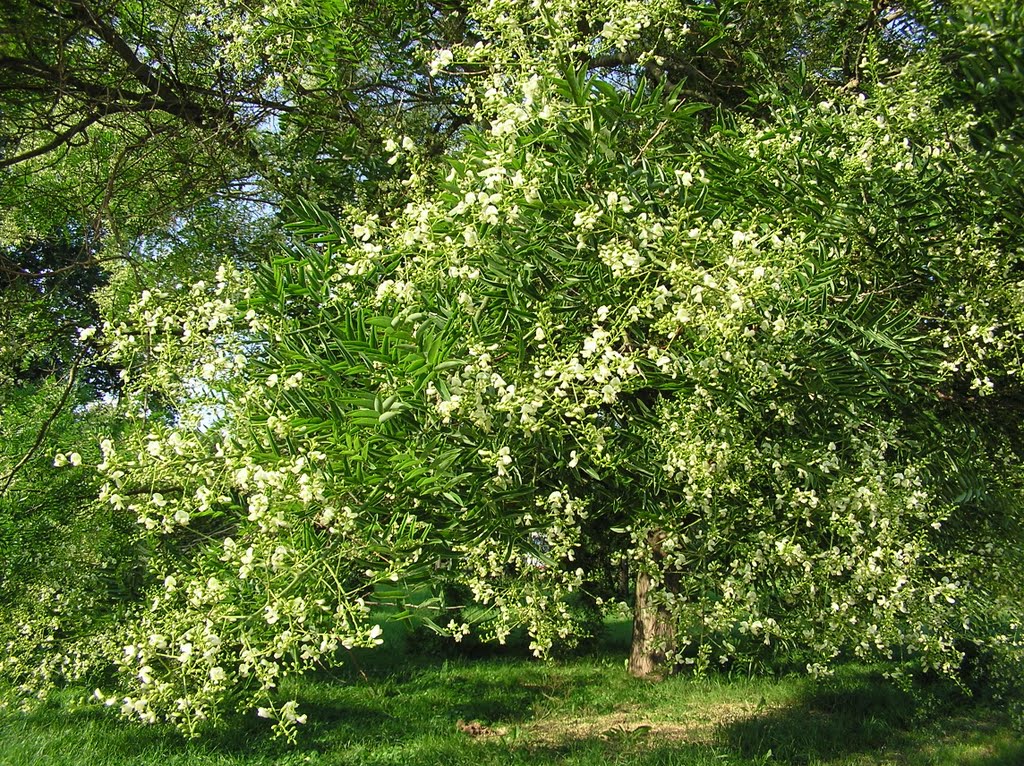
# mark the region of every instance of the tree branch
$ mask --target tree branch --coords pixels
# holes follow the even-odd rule
[[[57,135],[48,143],[34,149],[13,157],[0,160],[0,168],[7,167],[23,162],[50,152],[69,142],[77,135],[81,134],[89,127],[101,119],[103,115],[99,114],[92,114],[67,130]]]
[[[27,452],[4,478],[4,482],[0,490],[0,496],[6,493],[18,472],[32,459],[42,444],[50,428],[62,411],[75,385],[78,367],[85,355],[84,349],[74,361],[68,373],[68,382],[57,405],[44,423],[37,435],[35,441]]]
[[[628,66],[635,65],[638,61],[638,57],[634,54],[621,53],[623,54],[611,54],[590,58],[586,63],[588,71],[596,69],[604,69],[622,66]]]
[[[132,75],[156,97],[166,99],[169,93],[176,100],[180,100],[173,88],[165,84],[151,67],[140,61],[133,50],[114,28],[101,20],[84,0],[68,0],[76,17],[100,36],[127,65]]]

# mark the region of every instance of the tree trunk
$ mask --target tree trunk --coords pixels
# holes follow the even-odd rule
[[[670,614],[652,599],[652,580],[649,574],[639,568],[636,577],[633,634],[628,669],[630,674],[637,678],[659,677],[665,672],[666,653],[674,649],[675,637],[675,626]],[[652,555],[655,561],[661,560],[660,541],[663,536],[656,532],[650,536]]]

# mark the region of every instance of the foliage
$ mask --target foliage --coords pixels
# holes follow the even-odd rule
[[[33,693],[57,683],[109,667],[110,658],[97,650],[97,626],[109,627],[112,619],[137,597],[138,552],[133,547],[135,520],[96,500],[100,482],[95,468],[98,440],[117,426],[110,409],[96,402],[97,396],[116,390],[117,374],[98,359],[98,350],[91,336],[100,313],[93,293],[104,282],[100,269],[81,267],[91,256],[87,239],[72,231],[5,249],[0,255],[2,311],[0,338],[0,599],[4,615],[0,635],[5,651],[3,675]],[[69,471],[54,466],[55,453],[66,463],[71,455]]]
[[[295,163],[260,169],[290,201],[288,237],[255,274],[240,267],[238,240],[227,243],[229,262],[194,276],[188,236],[182,266],[161,272],[159,256],[144,268],[153,284],[115,270],[97,335],[122,378],[124,432],[103,443],[101,499],[138,520],[146,556],[144,609],[102,651],[119,654],[120,678],[95,696],[144,721],[169,720],[191,733],[231,705],[256,709],[290,736],[306,715],[275,693],[284,675],[338,661],[338,651],[381,642],[370,607],[394,585],[465,586],[491,613],[481,632],[499,642],[524,625],[538,656],[581,635],[582,603],[602,604],[594,586],[622,561],[653,579],[678,637],[668,656],[676,665],[757,667],[796,657],[808,672],[827,675],[840,657],[900,659],[955,676],[968,642],[1017,662],[1019,651],[1021,437],[1012,413],[1019,398],[1022,331],[1018,100],[1013,66],[1018,16],[851,3],[867,20],[817,14],[814,35],[803,31],[803,4],[695,6],[676,2],[508,2],[408,9],[408,20],[371,16],[371,36],[327,24],[357,14],[358,7],[283,4],[236,14],[200,8],[191,18],[200,66],[156,91],[148,120],[181,119],[200,133],[211,120],[254,119],[232,161],[276,144]],[[78,20],[112,46],[84,47],[85,60],[117,54],[128,33],[143,34],[127,3],[116,20]],[[145,87],[164,65],[157,39],[118,64]],[[325,150],[316,127],[337,110],[369,116]],[[471,629],[447,600],[436,606],[436,628],[458,639]],[[339,173],[316,170],[322,154],[359,158]],[[388,117],[398,92],[418,107],[400,122]],[[295,34],[309,25],[324,29],[321,43]],[[303,195],[306,175],[327,188]],[[278,116],[280,136],[259,126]],[[315,101],[319,85],[340,98]],[[75,0],[69,19],[90,7]]]
[[[6,118],[0,132],[0,197],[6,205],[0,221],[0,242],[16,242],[40,236],[71,221],[111,240],[122,251],[137,237],[174,225],[175,219],[214,197],[277,204],[282,195],[305,195],[332,201],[351,197],[357,179],[385,179],[390,169],[371,154],[382,130],[400,121],[437,137],[439,147],[455,121],[446,91],[427,78],[416,47],[458,32],[457,11],[441,6],[420,6],[400,0],[391,3],[253,2],[210,3],[197,0],[181,4],[64,0],[49,4],[18,0],[0,10],[0,97]]]
[[[0,642],[4,646],[3,676],[32,696],[72,680],[84,681],[107,677],[113,660],[108,637],[137,602],[145,577],[145,551],[141,548],[134,518],[96,499],[101,479],[93,466],[98,462],[98,438],[117,426],[108,408],[85,405],[71,370],[70,381],[46,380],[35,384],[24,383],[6,392],[0,416],[0,470],[4,478],[0,497],[0,607],[5,618],[0,626]],[[38,432],[40,411],[52,413],[42,432]],[[70,386],[75,389],[71,406],[63,407]]]

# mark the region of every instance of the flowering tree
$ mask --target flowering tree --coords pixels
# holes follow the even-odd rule
[[[144,720],[168,719],[190,730],[234,699],[292,731],[305,717],[273,694],[282,675],[335,659],[338,648],[379,643],[368,595],[387,583],[462,582],[491,613],[482,630],[498,641],[525,625],[540,656],[580,633],[571,602],[593,586],[595,561],[625,560],[636,580],[633,673],[795,657],[821,675],[838,656],[900,657],[954,674],[964,640],[1011,643],[1012,592],[1019,579],[1019,439],[1001,408],[1017,396],[1021,337],[1019,201],[999,178],[1019,161],[1019,113],[998,113],[963,92],[942,46],[963,51],[957,65],[1001,46],[999,25],[945,26],[920,13],[898,34],[884,23],[857,48],[848,29],[843,59],[829,63],[824,45],[806,55],[821,70],[792,86],[781,76],[789,27],[781,23],[762,54],[728,67],[731,37],[764,27],[673,2],[545,3],[504,2],[469,7],[466,41],[430,53],[429,75],[457,91],[467,126],[442,155],[402,129],[383,142],[383,162],[397,174],[396,194],[327,211],[295,200],[290,245],[254,276],[226,266],[206,281],[145,291],[99,333],[129,382],[126,405],[139,427],[103,445],[104,500],[138,518],[151,547],[149,596],[123,634],[116,634],[123,689],[97,689],[98,698]],[[687,57],[718,46],[728,98],[682,83]],[[438,627],[459,638],[471,629],[439,605]]]

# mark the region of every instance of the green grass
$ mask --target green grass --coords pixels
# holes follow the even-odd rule
[[[948,766],[1018,766],[1024,763],[1024,744],[998,709],[938,686],[910,695],[885,682],[875,670],[847,666],[827,685],[796,677],[773,679],[674,677],[660,683],[639,682],[626,676],[622,649],[555,663],[541,663],[510,656],[447,660],[403,653],[400,635],[394,647],[356,655],[339,670],[292,683],[288,690],[310,716],[295,747],[272,738],[267,723],[252,716],[237,716],[230,725],[190,743],[163,726],[144,727],[127,723],[68,692],[33,713],[0,712],[0,763],[4,766],[120,766],[127,764],[154,766],[347,764],[433,764],[477,766],[521,764],[752,766],[756,764]],[[487,728],[476,736],[459,729],[458,721]]]

